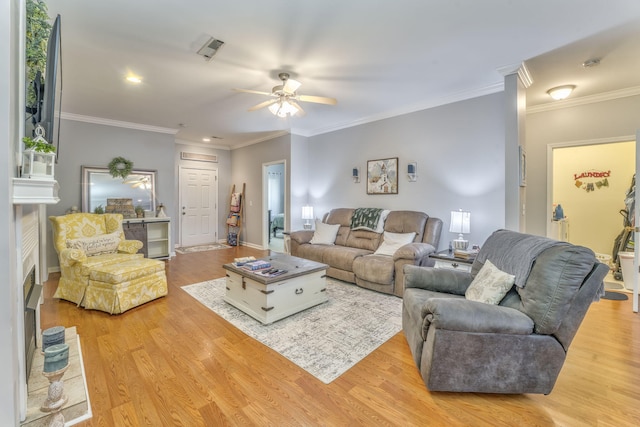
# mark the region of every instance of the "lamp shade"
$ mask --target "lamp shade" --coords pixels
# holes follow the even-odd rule
[[[313,211],[313,207],[307,205],[302,207],[302,214],[301,218],[305,220],[310,220],[314,218]]]
[[[464,234],[470,233],[470,212],[460,210],[458,211],[451,211],[451,216],[450,227],[449,231],[453,233]]]

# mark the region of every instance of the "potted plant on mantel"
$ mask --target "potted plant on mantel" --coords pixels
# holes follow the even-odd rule
[[[28,137],[23,138],[25,149],[23,153],[22,172],[21,176],[24,178],[36,178],[54,180],[55,153],[56,147],[49,143],[38,135],[35,139]]]

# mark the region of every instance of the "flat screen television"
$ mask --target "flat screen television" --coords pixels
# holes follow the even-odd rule
[[[51,144],[56,145],[59,149],[59,107],[58,110],[58,116],[56,119],[56,100],[61,106],[62,83],[60,62],[61,28],[61,18],[58,14],[52,26],[47,46],[46,68],[44,82],[41,81],[41,77],[38,72],[34,84],[37,100],[36,108],[30,109],[33,114],[32,121],[35,126],[39,125],[43,127],[45,132],[45,139]]]

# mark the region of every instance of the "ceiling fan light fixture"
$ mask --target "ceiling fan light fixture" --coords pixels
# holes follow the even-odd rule
[[[547,92],[554,100],[562,100],[567,98],[576,87],[575,85],[564,85],[549,89]]]
[[[278,117],[284,118],[290,116],[296,115],[299,111],[297,107],[286,100],[281,100],[277,102],[272,104],[268,107],[272,114],[276,115]]]

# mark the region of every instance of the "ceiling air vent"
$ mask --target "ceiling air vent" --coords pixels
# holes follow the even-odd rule
[[[223,41],[211,37],[197,52],[199,55],[203,56],[206,61],[210,61],[220,48],[224,45]]]
[[[181,159],[184,160],[192,160],[199,161],[216,163],[218,162],[217,157],[216,155],[211,155],[195,153],[183,152],[181,152]]]

